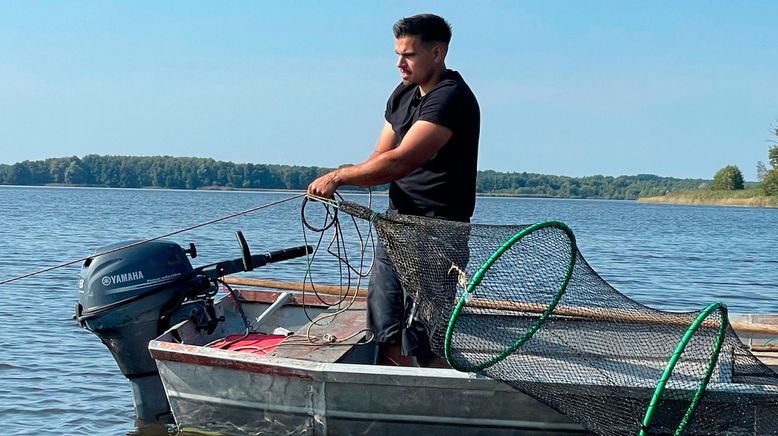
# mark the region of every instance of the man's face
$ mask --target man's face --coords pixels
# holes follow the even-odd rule
[[[436,50],[435,45],[424,45],[417,36],[406,36],[395,39],[395,52],[398,57],[397,66],[400,71],[402,80],[406,85],[410,84],[423,85],[432,78],[439,57],[435,54],[441,50]]]

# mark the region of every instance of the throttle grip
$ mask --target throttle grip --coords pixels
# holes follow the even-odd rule
[[[284,249],[270,252],[264,255],[267,263],[277,262],[292,259],[298,257],[304,256],[313,252],[313,247],[309,245],[305,245],[297,247]]]

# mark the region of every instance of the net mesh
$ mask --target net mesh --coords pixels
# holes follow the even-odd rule
[[[505,382],[573,418],[597,434],[671,434],[683,431],[687,434],[778,434],[778,376],[743,345],[729,325],[724,306],[709,307],[708,312],[677,313],[661,311],[640,304],[612,288],[590,266],[577,249],[573,233],[562,223],[550,222],[530,226],[470,224],[411,216],[378,214],[355,203],[341,202],[340,211],[372,221],[381,244],[386,250],[405,289],[414,300],[413,316],[427,327],[434,353],[445,357],[453,368],[477,373]],[[667,369],[675,354],[676,362],[671,371]],[[657,385],[664,383],[664,389],[658,392]],[[696,321],[698,328],[689,330]]]

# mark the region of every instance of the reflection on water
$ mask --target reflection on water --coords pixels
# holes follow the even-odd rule
[[[697,310],[714,301],[723,301],[735,312],[778,312],[778,259],[774,257],[778,236],[773,227],[778,217],[778,209],[762,209],[640,204],[634,202],[503,198],[479,198],[473,222],[513,224],[552,219],[564,221],[575,231],[579,247],[593,268],[617,289],[644,304],[668,310]],[[135,427],[130,388],[107,351],[95,336],[81,329],[72,318],[77,294],[78,264],[0,287],[0,415],[4,434],[167,434],[166,427]],[[147,238],[297,195],[284,193],[0,187],[0,280],[70,260],[78,259],[109,243]],[[301,199],[170,237],[180,244],[197,243],[199,257],[192,262],[196,266],[241,256],[233,231],[241,229],[255,253],[318,242],[304,239],[300,217]],[[260,268],[251,274],[256,277],[303,280],[306,262],[299,259]],[[311,267],[315,282],[338,283],[331,256],[320,256]],[[346,235],[351,256],[359,253],[358,235],[347,225]],[[312,224],[323,220],[321,206],[309,206],[306,215]],[[375,210],[386,209],[385,196],[373,196]],[[354,196],[354,200],[364,203],[366,196]]]

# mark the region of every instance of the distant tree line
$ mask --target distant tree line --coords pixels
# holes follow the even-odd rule
[[[626,199],[635,199],[641,196],[654,196],[663,195],[674,190],[695,189],[708,182],[702,179],[682,179],[645,174],[613,177],[600,175],[581,177],[555,176],[522,172],[505,173],[488,170],[478,172],[477,181],[477,192],[484,193],[525,196],[535,196],[569,198]]]
[[[198,189],[210,187],[221,187],[241,189],[301,189],[325,170],[315,167],[252,164],[248,163],[238,164],[205,158],[158,156],[149,157],[88,155],[81,158],[76,157],[50,158],[45,160],[25,161],[10,165],[0,165],[0,184],[37,185],[55,184],[79,186],[96,186],[126,188],[140,188],[145,187],[183,189]]]
[[[313,179],[326,172],[326,168],[298,166],[225,162],[206,158],[155,156],[148,157],[87,155],[82,158],[74,157],[52,158],[34,161],[25,161],[9,165],[0,164],[0,184],[17,185],[59,185],[137,188],[145,187],[183,189],[223,188],[244,189],[280,189],[303,190]],[[708,182],[702,179],[682,179],[652,175],[572,177],[513,172],[507,173],[488,170],[477,172],[477,192],[483,194],[572,198],[635,199],[639,196],[655,196],[681,189],[694,189]],[[386,184],[376,189],[386,189]]]

